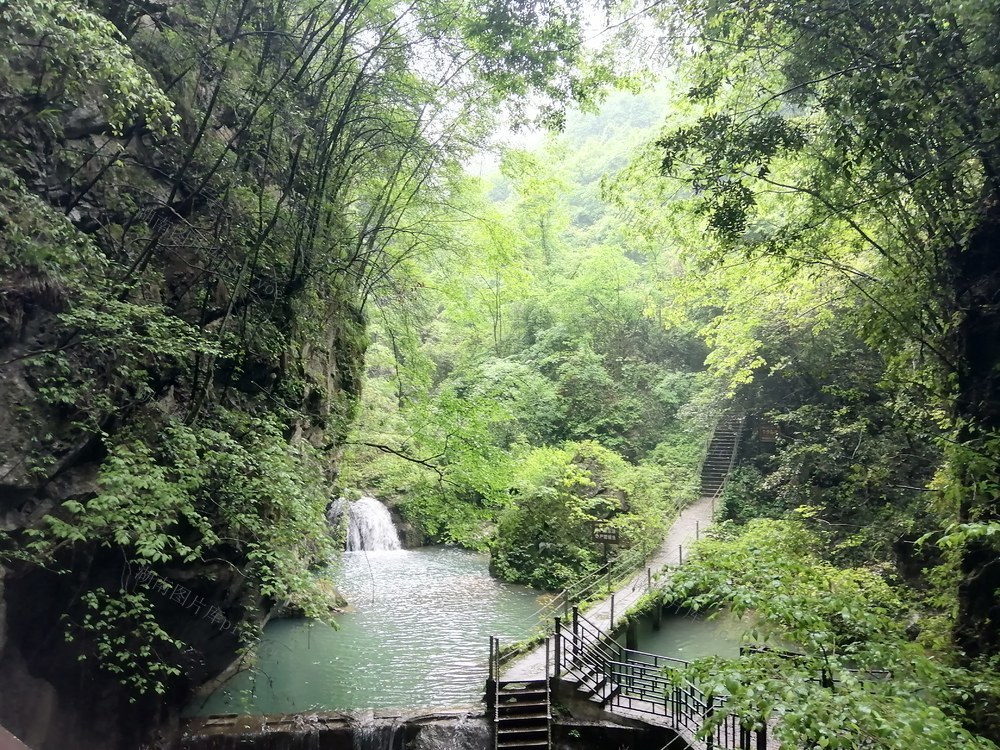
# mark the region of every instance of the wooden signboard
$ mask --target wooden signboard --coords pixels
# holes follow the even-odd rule
[[[606,544],[615,544],[619,543],[619,534],[618,529],[605,526],[595,526],[592,533],[592,540],[598,542],[602,542]]]

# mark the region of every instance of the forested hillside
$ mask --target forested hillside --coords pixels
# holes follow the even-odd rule
[[[729,513],[739,521],[767,515],[789,519],[775,526],[752,522],[742,536],[706,555],[678,594],[754,610],[759,634],[770,633],[807,655],[800,662],[764,654],[734,668],[755,689],[734,688],[733,668],[724,667],[719,678],[739,695],[740,709],[761,717],[774,709],[786,714],[786,741],[829,747],[934,747],[983,745],[955,727],[962,723],[996,740],[998,613],[996,386],[997,214],[997,13],[988,3],[693,3],[661,15],[682,45],[686,88],[659,135],[619,183],[618,202],[646,232],[682,247],[696,290],[689,299],[711,310],[708,364],[747,410],[771,421],[779,433],[774,448],[759,455],[730,489]],[[799,668],[833,674],[838,682],[819,690],[781,688]],[[847,667],[892,670],[887,686],[852,676]]]
[[[459,163],[499,116],[516,119],[525,100],[545,96],[554,111],[587,76],[571,67],[577,53],[560,47],[579,35],[580,20],[557,12],[512,14],[505,4],[422,3],[405,11],[386,3],[185,2],[139,3],[21,0],[0,4],[0,115],[3,125],[0,141],[0,510],[3,516],[0,627],[0,719],[36,747],[130,747],[174,720],[191,690],[229,665],[277,605],[314,615],[330,613],[329,588],[317,574],[336,551],[325,521],[338,459],[361,389],[368,305],[392,286],[393,270],[431,241],[461,179]]]
[[[573,2],[384,2],[0,0],[0,472],[0,722],[41,748],[131,748],[169,738],[183,703],[253,645],[275,611],[330,619],[338,602],[326,575],[341,546],[325,515],[336,497],[374,493],[391,504],[419,540],[489,551],[494,576],[552,591],[605,564],[590,531],[600,522],[621,532],[614,554],[636,562],[657,546],[676,511],[699,495],[699,468],[713,428],[725,413],[746,415],[743,456],[723,495],[719,531],[659,595],[673,603],[741,615],[750,639],[774,647],[736,660],[697,663],[691,672],[749,724],[774,720],[781,747],[891,748],[992,747],[1000,740],[1000,263],[1000,12],[984,0],[611,3],[599,10]]]
[[[653,135],[663,107],[662,93],[638,96],[617,94],[595,115],[576,115],[538,151],[507,149],[496,171],[483,180],[467,180],[461,218],[441,252],[424,256],[410,268],[409,289],[380,301],[380,319],[373,324],[367,385],[342,481],[347,487],[373,488],[381,497],[396,497],[403,514],[434,540],[491,549],[493,572],[506,579],[556,590],[602,564],[601,549],[590,540],[593,523],[607,521],[623,534],[620,552],[647,553],[657,545],[674,512],[697,496],[699,465],[720,408],[718,394],[702,373],[705,351],[694,320],[669,325],[657,311],[666,303],[659,284],[679,271],[651,261],[616,212],[601,197],[603,179],[623,169],[632,150]]]

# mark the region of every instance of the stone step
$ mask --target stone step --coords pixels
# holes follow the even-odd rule
[[[512,715],[498,716],[497,721],[510,722],[536,720],[547,720],[551,718],[550,714],[547,712],[537,712],[533,713],[517,714]]]
[[[549,702],[546,698],[542,700],[529,700],[513,702],[498,702],[497,707],[498,712],[511,709],[526,708],[548,707]],[[509,714],[508,715],[514,716],[518,714]]]
[[[498,732],[501,736],[524,735],[543,733],[548,733],[548,722],[547,720],[539,726],[529,727],[522,727],[504,726],[499,728]]]

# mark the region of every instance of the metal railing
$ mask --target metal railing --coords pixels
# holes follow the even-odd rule
[[[533,628],[546,628],[554,616],[561,613],[563,617],[568,615],[571,607],[587,600],[599,593],[602,585],[606,586],[609,594],[615,583],[625,576],[639,570],[648,556],[639,550],[631,550],[611,561],[609,567],[603,566],[585,575],[559,592],[525,620]]]
[[[703,738],[707,750],[764,750],[767,746],[767,726],[754,730],[736,714],[727,714],[721,720],[714,719],[725,705],[726,697],[709,695],[677,672],[690,663],[682,659],[624,648],[574,609],[570,619],[555,618],[554,637],[554,677],[569,676],[599,698],[606,709],[613,711],[617,708],[660,716],[671,726],[698,735],[707,724],[713,727]]]
[[[738,459],[740,449],[745,425],[746,416],[742,414],[732,418],[732,428],[734,435],[734,440],[725,475],[720,484],[711,497],[712,509],[712,515],[715,516],[717,509],[717,502],[723,494],[729,482],[730,477]]]

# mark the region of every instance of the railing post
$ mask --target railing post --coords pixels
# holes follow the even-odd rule
[[[554,617],[554,665],[553,676],[559,679],[561,672],[561,653],[562,647],[561,622],[560,617]]]
[[[700,540],[700,521],[696,520],[696,540]]]
[[[616,595],[612,594],[610,600],[610,613],[609,634],[614,628],[615,602],[615,596]]]
[[[679,548],[679,565],[683,565],[683,545],[679,545],[678,550]]]
[[[647,591],[651,590],[652,586],[651,573],[651,567],[647,567]]]
[[[489,668],[488,680],[491,681],[494,679],[494,640],[495,636],[489,636],[489,653],[488,670]]]
[[[765,720],[760,730],[757,730],[757,750],[767,750],[768,743],[767,738],[767,724]]]
[[[547,680],[549,676],[550,652],[550,638],[545,638],[545,676]]]
[[[703,725],[704,726],[710,722],[714,714],[714,696],[708,694],[706,703],[707,705],[704,718]],[[715,743],[714,730],[708,733],[706,737],[706,750],[713,750]]]
[[[572,658],[574,665],[579,663],[580,646],[579,643],[579,610],[578,606],[574,605],[572,611],[572,631],[573,635],[572,652]]]

